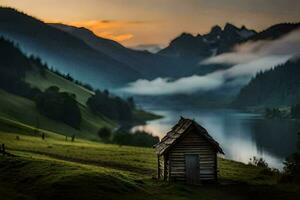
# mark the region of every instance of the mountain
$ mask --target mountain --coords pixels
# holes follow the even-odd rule
[[[300,101],[300,58],[294,58],[282,65],[278,66],[271,70],[259,73],[245,86],[241,90],[239,94],[235,100],[234,99],[233,105],[239,107],[246,107],[257,106],[261,107],[274,106],[288,106],[293,105]]]
[[[200,61],[210,56],[230,51],[234,45],[243,42],[250,40],[256,40],[270,38],[276,38],[293,30],[300,24],[282,24],[276,25],[259,33],[244,27],[238,28],[231,24],[227,23],[223,29],[218,26],[214,26],[208,34],[194,36],[188,33],[184,33],[180,36],[172,41],[169,46],[155,54],[145,51],[141,51],[127,48],[116,42],[111,40],[99,37],[89,30],[84,28],[80,28],[59,24],[47,24],[39,20],[10,8],[1,8],[0,10],[0,34],[18,44],[25,53],[37,55],[51,67],[51,65],[63,73],[68,73],[76,79],[90,84],[97,88],[112,88],[121,87],[130,82],[140,79],[154,79],[158,77],[170,77],[175,79],[196,74],[203,75],[221,69],[225,69],[232,66],[222,64],[216,65],[207,65],[199,64]]]
[[[72,35],[51,26],[39,20],[13,9],[0,7],[0,35],[1,35],[17,43],[26,54],[32,54],[37,55],[43,59],[50,66],[54,66],[63,73],[69,73],[75,78],[101,88],[110,87],[114,87],[122,85],[128,82],[133,81],[143,76],[139,72],[127,65],[103,53],[92,48],[83,41]]]
[[[276,24],[262,31],[257,33],[256,31],[248,29],[244,26],[238,28],[228,22],[223,29],[219,26],[214,26],[208,34],[201,35],[199,34],[195,36],[189,33],[183,33],[179,36],[170,42],[170,45],[158,52],[158,54],[167,56],[172,57],[177,57],[190,59],[194,59],[198,61],[204,58],[218,54],[230,51],[234,45],[245,42],[249,41],[266,40],[274,40],[299,28],[300,27],[300,23],[286,23]]]
[[[300,23],[279,23],[281,24],[276,24],[254,35],[250,37],[243,41],[243,42],[248,41],[267,40],[273,40],[277,39],[282,36],[291,32],[292,31],[297,29],[300,28]]]
[[[82,40],[92,48],[113,58],[120,62],[124,63],[140,73],[144,78],[152,79],[160,76],[165,77],[179,77],[188,74],[186,69],[183,66],[181,60],[167,57],[160,55],[151,53],[147,51],[135,50],[127,48],[116,42],[108,39],[102,38],[96,35],[91,31],[87,29],[82,27],[80,28],[72,26],[61,24],[49,24],[56,28],[64,31]]]
[[[233,45],[252,36],[256,34],[255,30],[250,30],[245,27],[238,28],[228,22],[223,29],[219,26],[214,26],[208,34],[201,35],[199,34],[195,36],[191,34],[187,33],[183,33],[178,37],[171,41],[171,43],[164,49],[158,52],[159,55],[163,55],[171,57],[175,57],[190,60],[191,63],[199,62],[205,58],[228,51],[233,47]]]
[[[217,55],[223,53],[230,52],[235,45],[244,43],[249,41],[266,40],[274,40],[299,28],[300,27],[300,23],[287,23],[277,24],[270,27],[258,33],[243,26],[239,28],[227,22],[223,29],[219,26],[214,26],[209,33],[202,35],[199,34],[195,36],[189,33],[183,33],[179,36],[171,41],[169,45],[165,48],[158,52],[159,55],[163,55],[172,58],[178,58],[185,61],[185,66],[194,66],[194,72],[198,74],[204,74],[216,70],[224,68],[229,68],[225,65],[216,66],[216,65],[208,65],[199,64],[202,60],[212,56]]]
[[[111,40],[102,38],[96,35],[91,31],[82,27],[80,28],[62,24],[49,24],[52,26],[61,30],[65,31],[82,40],[91,47],[117,60],[130,66],[137,71],[144,77],[148,79],[153,79],[159,77],[168,77],[177,78],[185,76],[189,76],[195,74],[205,74],[220,69],[224,69],[230,67],[227,65],[199,65],[199,55],[203,59],[210,56],[212,52],[217,53],[214,40],[216,40],[222,35],[224,42],[227,41],[228,47],[231,40],[235,40],[234,38],[239,37],[238,41],[248,37],[255,33],[255,31],[249,30],[244,27],[239,29],[230,24],[226,24],[224,31],[218,26],[213,27],[211,33],[200,37],[204,38],[199,40],[190,34],[184,33],[171,44],[176,43],[184,48],[182,56],[172,56],[163,53],[164,49],[158,53],[154,54],[147,51],[143,51],[127,48],[116,42]],[[220,50],[225,51],[225,45],[220,45]],[[210,51],[206,49],[210,47]],[[195,43],[199,43],[196,46]]]

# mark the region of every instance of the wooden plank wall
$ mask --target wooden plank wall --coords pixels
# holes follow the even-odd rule
[[[158,175],[158,179],[163,180],[164,180],[164,157],[162,156],[158,156],[158,173],[157,171]]]
[[[171,166],[170,172],[171,170],[170,179],[172,180],[185,181],[185,159],[184,154],[199,154],[200,174],[200,181],[211,180],[216,180],[216,154],[211,145],[204,137],[196,133],[191,130],[180,142],[175,145],[169,153],[169,157]]]

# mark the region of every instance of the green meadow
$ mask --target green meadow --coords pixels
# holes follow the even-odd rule
[[[278,175],[265,173],[263,168],[252,166],[237,162],[219,158],[219,184],[196,186],[189,186],[179,183],[169,183],[156,180],[156,158],[154,149],[137,147],[121,146],[76,138],[72,143],[71,138],[54,132],[40,129],[12,120],[1,118],[0,143],[4,143],[8,152],[16,156],[13,157],[0,155],[0,193],[1,199],[297,199],[300,194],[300,186],[277,183]],[[40,136],[45,133],[45,140]]]
[[[76,95],[76,99],[80,104],[85,105],[89,97],[95,93],[93,92],[88,90],[83,87],[76,84],[67,80],[64,78],[59,76],[52,72],[48,70],[45,70],[43,75],[40,74],[37,70],[38,69],[32,69],[26,73],[26,76],[25,81],[29,83],[31,86],[36,87],[43,91],[51,86],[55,86],[59,87],[63,91],[75,94]]]
[[[60,123],[54,120],[52,120],[40,114],[37,109],[34,102],[25,98],[8,93],[0,89],[0,117],[11,119],[35,127],[39,127],[46,130],[52,131],[57,133],[69,135],[70,136],[74,134],[78,136],[92,140],[96,140],[100,138],[97,136],[97,132],[100,128],[105,127],[113,128],[117,125],[112,121],[103,116],[103,117],[95,115],[90,112],[86,106],[80,105],[80,108],[82,116],[82,120],[80,130],[75,129],[63,123]]]

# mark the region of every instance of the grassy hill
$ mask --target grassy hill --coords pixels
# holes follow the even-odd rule
[[[111,128],[115,127],[117,125],[110,120],[109,120],[104,117],[100,117],[91,113],[86,107],[81,105],[80,108],[82,114],[82,118],[81,127],[79,131],[63,123],[52,120],[40,114],[37,109],[34,102],[28,99],[8,93],[0,89],[0,117],[2,117],[18,121],[29,125],[35,127],[39,127],[43,129],[70,136],[74,134],[80,137],[95,140],[100,138],[97,135],[97,131],[101,128],[105,126]]]
[[[89,106],[86,105],[87,100],[95,93],[87,89],[64,77],[52,72],[44,65],[40,59],[26,56],[15,46],[10,42],[0,37],[1,48],[0,71],[1,71],[0,86],[0,118],[4,118],[17,121],[38,128],[40,128],[69,136],[73,135],[91,140],[100,140],[98,134],[99,129],[106,127],[110,129],[116,128],[118,123],[123,122],[110,116],[108,111],[105,113],[97,109],[97,113],[91,111]],[[64,121],[49,116],[39,110],[36,105],[37,98],[43,91],[52,86],[57,86],[61,92],[67,92],[75,95],[75,100],[71,97],[80,116],[80,120],[76,126],[72,126]],[[143,123],[147,120],[158,117],[156,115],[148,113],[144,111],[131,108],[125,111],[121,110],[123,115],[132,112],[132,123]],[[106,107],[114,108],[122,103],[129,107],[126,100],[119,98],[116,104],[113,100],[118,97],[111,96],[111,98],[107,98],[105,103]],[[69,118],[73,116],[68,110],[60,115],[69,114]],[[66,105],[60,108],[61,111]],[[59,104],[56,98],[56,104]],[[44,107],[50,107],[49,105]],[[118,111],[114,110],[119,114]]]
[[[91,112],[86,105],[87,99],[94,93],[62,77],[55,74],[48,70],[46,65],[42,64],[41,60],[32,56],[28,57],[22,53],[20,49],[12,43],[3,38],[0,38],[0,50],[1,54],[0,63],[0,97],[0,117],[18,121],[35,127],[67,135],[74,135],[94,140],[100,138],[96,135],[99,129],[105,127],[112,128],[116,127],[116,123],[109,119],[108,119],[99,113],[96,115]],[[42,113],[40,109],[38,110],[35,102],[38,95],[47,88],[54,85],[59,87],[63,91],[76,94],[76,100],[72,98],[73,102],[81,116],[82,120],[78,124],[78,129],[74,129],[62,120],[57,120],[58,118],[45,117],[45,113],[41,114]],[[50,119],[57,119],[55,121]],[[69,113],[70,111],[65,112]]]
[[[97,133],[100,128],[107,127],[111,129],[117,127],[117,123],[104,116],[93,114],[86,105],[87,99],[95,93],[83,87],[65,79],[62,77],[46,69],[43,76],[39,73],[39,69],[33,67],[32,69],[26,72],[25,81],[33,87],[38,88],[43,91],[51,86],[58,86],[63,91],[75,94],[79,105],[82,116],[82,121],[80,126],[80,130],[75,129],[63,123],[52,120],[40,114],[37,109],[34,102],[32,100],[12,94],[0,89],[0,118],[2,117],[18,121],[34,127],[38,126],[43,129],[59,133],[70,136],[74,134],[77,136],[91,140],[99,140]],[[160,116],[141,110],[134,110],[133,114],[136,122],[143,123],[147,120],[158,119]]]
[[[90,91],[85,88],[78,85],[59,76],[51,71],[45,70],[44,76],[43,76],[39,73],[37,69],[33,69],[33,70],[27,72],[26,75],[25,81],[29,83],[31,86],[36,87],[43,91],[51,86],[56,86],[62,89],[60,91],[72,93],[76,95],[76,99],[80,104],[85,105],[89,97],[95,93],[91,91]]]
[[[0,199],[106,199],[221,199],[297,199],[300,194],[300,186],[277,184],[275,175],[269,175],[261,168],[219,158],[219,174],[220,184],[214,185],[190,186],[179,184],[170,184],[153,179],[156,172],[156,157],[153,149],[103,144],[76,138],[75,142],[66,141],[64,136],[51,132],[47,132],[45,140],[29,126],[14,121],[0,120],[0,143],[5,143],[8,151],[18,157],[9,157],[0,155]]]

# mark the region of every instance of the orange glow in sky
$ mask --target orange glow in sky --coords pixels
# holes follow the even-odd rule
[[[261,30],[273,24],[283,22],[300,22],[300,0],[193,0],[0,0],[1,6],[10,6],[47,22],[59,22],[75,26],[84,27],[90,29],[97,35],[118,41],[127,46],[133,46],[141,44],[153,44],[166,45],[174,38],[183,32],[189,32],[193,34],[203,34],[209,31],[211,27],[217,24],[222,26],[227,22],[240,26],[245,25],[250,28]]]
[[[126,28],[127,28],[136,24],[138,24],[138,22],[134,23],[134,22],[111,21],[107,20],[98,21],[96,20],[93,20],[89,21],[83,21],[71,22],[67,24],[78,27],[84,27],[89,29],[93,31],[98,36],[114,40],[118,42],[121,42],[129,40],[133,38],[135,36],[131,33],[127,33],[125,32],[123,33],[119,33]]]

